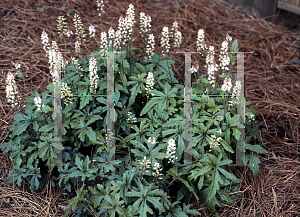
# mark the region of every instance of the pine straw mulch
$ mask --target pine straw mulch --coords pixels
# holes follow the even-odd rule
[[[259,112],[257,122],[259,126],[258,131],[262,138],[262,146],[267,150],[269,154],[258,155],[261,161],[258,178],[254,178],[249,167],[237,167],[232,172],[242,180],[240,187],[243,197],[232,206],[226,204],[219,210],[220,216],[296,216],[300,214],[299,157],[299,125],[300,93],[299,89],[300,81],[300,68],[297,50],[299,46],[299,38],[296,33],[281,28],[249,14],[243,17],[238,10],[231,8],[229,4],[219,1],[189,0],[181,1],[176,9],[176,1],[162,2],[145,2],[131,0],[126,2],[112,0],[105,3],[103,19],[106,33],[111,25],[116,31],[120,15],[125,15],[130,3],[134,5],[135,11],[136,28],[139,28],[139,18],[140,12],[149,13],[152,19],[151,28],[156,40],[155,52],[161,53],[159,40],[163,26],[171,28],[174,21],[178,21],[183,38],[180,50],[196,51],[196,44],[197,34],[200,27],[204,29],[207,45],[214,45],[217,54],[227,31],[233,39],[238,39],[240,51],[252,51],[253,53],[245,54],[245,90],[246,100],[253,103],[249,106]],[[13,123],[13,116],[18,113],[17,108],[10,107],[6,102],[5,82],[8,71],[17,72],[11,61],[21,63],[21,70],[26,77],[26,82],[21,78],[16,78],[19,94],[23,100],[30,95],[32,91],[44,92],[47,86],[52,80],[48,64],[40,37],[43,29],[47,32],[51,41],[56,40],[60,49],[66,55],[70,55],[66,45],[57,35],[57,17],[63,13],[67,14],[68,8],[79,15],[87,30],[90,23],[96,26],[96,40],[91,40],[88,36],[84,46],[86,54],[90,53],[94,47],[99,45],[100,35],[102,29],[101,20],[96,9],[96,1],[88,0],[44,1],[5,0],[0,6],[1,25],[0,32],[1,54],[0,63],[0,111],[0,131],[1,144],[8,141],[7,135],[9,128]],[[29,187],[23,184],[20,188],[14,185],[6,185],[1,180],[0,195],[0,216],[59,216],[62,212],[60,207],[65,206],[72,195],[64,193],[63,189],[52,189],[48,184],[43,190],[35,191],[35,198],[30,192]],[[180,83],[184,85],[184,66],[180,67],[184,62],[184,55],[176,55],[175,74]],[[7,154],[1,154],[0,166],[2,178],[13,166]],[[205,216],[209,216],[207,208],[194,202],[193,208],[197,209]],[[143,47],[140,35],[132,45],[139,48]],[[75,33],[70,15],[67,19],[68,25]],[[44,7],[45,11],[37,11],[38,7]],[[175,54],[169,58],[175,59]],[[193,75],[192,82],[196,82]]]

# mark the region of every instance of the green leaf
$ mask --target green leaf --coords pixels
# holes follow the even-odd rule
[[[226,151],[228,151],[232,153],[234,153],[234,151],[230,145],[228,145],[226,141],[225,141],[221,138],[219,142],[223,147]]]
[[[126,77],[122,71],[120,73],[120,78],[122,82],[125,87],[127,86],[127,81]]]
[[[160,97],[153,97],[146,105],[142,110],[140,114],[142,116],[147,113],[148,113],[150,109],[152,109],[155,105],[159,103],[158,100]],[[159,92],[154,90],[152,90],[152,92]]]
[[[29,117],[24,114],[20,113],[16,114],[14,117],[15,121],[14,124],[17,124],[22,121],[28,121],[29,119]]]
[[[96,134],[92,129],[91,127],[87,127],[86,134],[91,141],[96,142],[97,142],[96,139]]]
[[[234,175],[228,172],[220,167],[218,167],[218,170],[227,178],[233,180],[237,179]]]
[[[136,62],[135,64],[134,71],[134,72],[138,74],[142,74],[145,73],[145,67],[141,64]]]
[[[105,190],[103,187],[103,185],[99,184],[97,184],[97,188],[101,191],[99,191],[94,187],[88,186],[88,188],[90,191],[92,195],[92,196],[87,199],[89,201],[93,203],[94,204],[94,208],[98,207],[104,198],[104,196],[110,193],[110,186],[106,186]]]
[[[74,16],[74,12],[70,9],[68,9],[67,13],[71,15],[72,16]]]
[[[54,109],[49,107],[48,105],[44,105],[42,108],[42,110],[44,113],[48,113],[54,111]]]
[[[125,202],[122,200],[120,202],[120,194],[116,194],[111,200],[111,197],[109,195],[105,195],[104,199],[105,203],[104,204],[102,203],[101,205],[102,211],[101,211],[97,214],[101,214],[107,211],[109,215],[109,216],[114,217],[116,216],[116,212],[117,214],[118,212],[119,216],[124,216],[126,211],[125,210],[124,205],[121,205]]]
[[[49,132],[53,130],[54,129],[54,125],[52,124],[48,125],[50,124],[42,126],[39,130],[41,132]]]
[[[54,93],[54,85],[55,84],[51,83],[47,85],[47,89],[52,93]]]
[[[44,11],[46,9],[44,7],[40,8],[39,6],[37,9],[39,11]]]
[[[24,77],[21,71],[18,71],[17,73],[17,77],[24,78]]]
[[[19,135],[23,133],[23,132],[27,130],[27,127],[32,123],[28,122],[25,122],[23,121],[19,123],[16,127],[14,131],[15,135]]]
[[[200,169],[196,169],[192,170],[190,175],[188,177],[189,180],[196,179],[200,176],[204,175],[205,174],[213,168],[213,166],[211,165],[207,165]]]
[[[81,97],[79,98],[81,98],[80,103],[80,109],[84,108],[89,102],[91,97],[85,95]]]
[[[245,149],[247,149],[253,152],[260,153],[268,153],[264,148],[259,145],[253,145],[246,143],[245,144]]]
[[[201,213],[195,210],[191,209],[188,209],[192,206],[194,205],[192,204],[188,204],[187,206],[184,202],[183,204],[183,211],[187,214],[197,215],[200,216],[201,214]]]
[[[253,154],[250,159],[249,166],[250,164],[250,169],[251,169],[255,178],[257,177],[259,170],[259,165],[258,165],[260,162],[259,158]]]
[[[239,50],[238,47],[238,43],[237,39],[235,39],[232,44],[232,51],[230,52],[237,52]]]

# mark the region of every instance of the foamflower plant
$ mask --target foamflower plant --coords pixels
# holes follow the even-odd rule
[[[15,182],[19,187],[23,181],[29,184],[32,191],[44,188],[48,182],[54,187],[61,187],[75,195],[69,202],[64,215],[70,211],[82,216],[91,216],[93,212],[100,216],[158,216],[163,217],[201,215],[197,210],[190,209],[189,198],[205,205],[214,216],[218,216],[216,206],[221,207],[224,202],[232,203],[240,195],[236,184],[241,181],[228,171],[228,167],[235,159],[237,117],[236,98],[241,92],[241,84],[234,80],[235,76],[231,69],[237,56],[227,52],[238,52],[238,43],[226,34],[219,59],[215,58],[215,48],[205,44],[204,30],[199,29],[197,40],[197,50],[202,53],[198,58],[206,58],[205,74],[200,74],[200,66],[196,62],[191,69],[191,76],[195,76],[196,80],[193,84],[193,93],[202,95],[192,101],[192,138],[191,143],[192,165],[184,165],[185,140],[184,135],[184,88],[175,77],[171,67],[175,62],[167,58],[174,46],[175,50],[180,47],[182,35],[178,28],[178,23],[174,22],[170,32],[167,26],[162,28],[161,45],[163,49],[163,58],[154,52],[155,37],[151,32],[151,17],[140,12],[140,31],[134,31],[134,6],[130,4],[124,19],[121,15],[117,31],[112,26],[106,34],[102,23],[100,47],[79,59],[78,54],[84,53],[85,28],[78,15],[74,15],[74,29],[69,28],[62,15],[58,20],[58,35],[65,40],[75,36],[75,42],[70,49],[73,56],[68,63],[59,52],[56,41],[50,42],[47,34],[44,30],[41,37],[53,80],[44,93],[33,92],[32,96],[25,98],[26,105],[21,106],[14,80],[14,75],[8,74],[7,80],[7,98],[9,103],[20,108],[20,113],[14,116],[14,125],[10,127],[10,141],[0,146],[4,153],[9,152],[15,168],[4,181],[8,183]],[[260,160],[254,153],[267,153],[260,145],[251,145],[249,141],[258,139],[255,120],[256,110],[245,107],[245,130],[248,134],[245,143],[245,164],[249,163],[255,177],[258,173]],[[55,73],[58,67],[54,67],[59,60],[62,75],[61,84],[61,119],[62,147],[58,146],[54,137],[54,91]],[[114,133],[108,128],[107,79],[107,52],[117,51],[114,58]],[[134,32],[141,32],[144,42],[143,54],[141,58],[134,57],[137,48],[133,47]],[[107,140],[114,140],[115,164],[107,164]],[[58,157],[54,149],[60,149],[63,165],[53,166]],[[101,20],[104,14],[103,1],[96,0]],[[89,36],[96,39],[96,28],[89,23]],[[220,71],[223,85],[218,85],[215,79]],[[226,94],[232,97],[221,97]],[[218,97],[210,97],[213,93]],[[246,102],[247,107],[251,102]]]

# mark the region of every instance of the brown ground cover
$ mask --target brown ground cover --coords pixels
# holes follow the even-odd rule
[[[259,127],[258,131],[262,139],[262,147],[267,150],[268,154],[258,155],[261,161],[259,176],[254,179],[250,167],[239,167],[234,169],[233,173],[242,180],[240,187],[243,197],[232,206],[225,204],[219,211],[220,216],[297,216],[300,212],[300,191],[299,180],[300,164],[299,160],[300,74],[300,55],[297,49],[300,45],[299,32],[290,31],[254,16],[248,15],[243,16],[237,9],[222,1],[210,0],[160,1],[121,1],[113,0],[104,2],[105,6],[103,18],[105,32],[112,26],[117,29],[119,17],[126,14],[129,4],[133,4],[136,12],[136,31],[139,27],[139,12],[149,13],[152,19],[151,28],[156,40],[155,52],[161,53],[159,39],[163,26],[172,27],[173,22],[177,20],[183,38],[180,50],[196,51],[196,42],[198,30],[204,28],[207,45],[213,45],[218,53],[227,31],[233,39],[238,39],[239,49],[244,52],[249,51],[254,53],[245,54],[245,90],[246,100],[253,103],[249,106],[259,112],[257,120]],[[15,0],[4,0],[0,5],[0,143],[8,141],[7,135],[9,127],[13,125],[13,116],[18,113],[18,109],[10,106],[6,101],[5,83],[7,72],[17,72],[12,62],[21,64],[21,70],[26,79],[26,84],[23,78],[15,78],[19,94],[23,101],[34,91],[41,93],[45,91],[47,86],[52,80],[47,59],[40,39],[43,29],[48,33],[50,41],[57,41],[59,47],[66,55],[70,55],[64,41],[60,40],[57,34],[57,17],[63,13],[67,16],[68,12],[78,13],[87,29],[90,22],[96,26],[96,40],[88,38],[84,44],[85,53],[89,54],[99,44],[102,27],[95,0],[75,0],[53,1],[39,0],[35,1]],[[58,216],[62,212],[60,207],[66,205],[72,195],[65,195],[62,189],[57,188],[53,189],[48,185],[42,190],[36,192],[33,198],[26,184],[21,187],[6,185],[0,180],[0,216]],[[173,55],[169,58],[176,60],[174,68],[175,77],[184,85],[184,55]],[[14,166],[7,154],[0,153],[0,179]],[[193,208],[199,210],[203,216],[209,216],[207,208],[190,200],[194,204]],[[139,48],[143,47],[140,35],[135,40],[133,46]],[[73,24],[72,17],[68,16],[66,20],[70,28]],[[36,8],[45,8],[41,12]],[[191,82],[195,82],[194,76]]]

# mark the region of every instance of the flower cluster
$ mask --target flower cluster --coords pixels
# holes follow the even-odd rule
[[[80,43],[81,38],[82,38],[84,42],[86,40],[84,39],[85,37],[83,25],[81,21],[81,19],[78,14],[75,14],[74,16],[73,23],[74,21],[75,32],[76,30],[75,34],[78,38],[77,39]]]
[[[175,47],[179,47],[181,43],[182,39],[182,35],[180,31],[177,31],[175,34],[175,38],[174,45]]]
[[[227,70],[228,72],[229,68],[227,67],[230,63],[230,59],[227,53],[228,49],[228,41],[224,40],[226,41],[223,41],[221,49],[219,58],[220,64],[221,71],[222,70]]]
[[[154,145],[156,142],[155,138],[151,135],[148,139],[148,143],[150,143]]]
[[[111,26],[108,32],[108,39],[110,40],[110,44],[111,44],[113,39],[114,39],[115,35],[115,32],[113,28]]]
[[[150,168],[150,160],[147,160],[146,157],[145,155],[143,160],[137,160],[142,162],[139,164],[141,165],[140,169],[146,172],[150,172],[146,169]]]
[[[67,35],[67,37],[71,37],[72,34],[73,36],[73,32],[68,28]]]
[[[191,73],[197,72],[199,68],[199,65],[197,61],[196,60],[196,65],[193,65],[191,69],[190,68]]]
[[[152,34],[150,34],[149,37],[146,48],[146,54],[149,58],[149,60],[151,60],[154,53],[154,44],[155,46],[154,35]]]
[[[201,54],[201,50],[207,49],[204,39],[205,38],[204,34],[204,30],[202,29],[201,28],[198,32],[197,41],[196,43],[197,47],[197,52],[200,52]],[[204,56],[203,52],[202,55],[203,56]]]
[[[6,85],[6,95],[8,103],[11,103],[13,107],[16,106],[17,106],[16,96],[18,96],[19,102],[21,99],[18,95],[17,87],[15,81],[14,75],[10,72],[9,72],[7,76]]]
[[[128,9],[126,13],[127,17],[127,22],[126,22],[128,33],[129,31],[129,35],[133,34],[133,27],[136,21],[135,22],[135,18],[134,5],[130,4]]]
[[[91,24],[90,23],[89,31],[90,37],[95,37],[95,31],[96,33],[95,28],[92,24]]]
[[[148,73],[147,82],[146,86],[146,90],[148,93],[149,95],[151,91],[152,88],[153,90],[154,82],[153,73],[149,72]]]
[[[125,24],[125,28],[123,28],[127,30],[124,31],[124,35],[123,39],[124,38],[123,42],[123,46],[125,46],[125,43],[130,41],[131,39],[131,35],[133,34],[132,25],[132,21],[130,17],[130,16],[127,15],[124,20]]]
[[[176,151],[176,147],[175,142],[173,139],[170,139],[168,143],[167,151],[166,154],[166,158],[170,159],[169,160],[168,162],[170,163],[171,161],[172,163],[177,160],[177,157],[175,155]]]
[[[163,49],[162,53],[168,54],[170,48],[169,41],[169,34],[168,27],[164,27],[162,31],[161,45]]]
[[[126,14],[125,20],[122,16],[119,18],[119,22],[120,38],[117,40],[122,40],[123,38],[123,46],[125,46],[125,44],[127,41],[131,41],[131,36],[133,33],[133,26],[135,22],[134,20],[135,16],[134,11],[134,6],[131,4],[130,4]]]
[[[44,107],[44,105],[41,106],[41,99],[37,94],[34,99],[34,101],[36,105],[38,108],[37,110],[40,110],[41,107]]]
[[[103,0],[97,0],[97,8],[98,6],[97,10],[100,11],[99,16],[101,16],[101,13],[106,11],[103,10],[104,5],[103,2]]]
[[[210,143],[210,148],[219,146],[219,142],[221,139],[221,137],[218,137],[217,139],[216,135],[212,135],[211,138],[212,139]]]
[[[118,29],[115,33],[114,47],[117,49],[120,49],[121,47],[121,37],[122,39],[121,35],[121,31],[119,30]]]
[[[11,63],[15,66],[16,70],[17,70],[21,68],[21,64],[16,62],[17,63],[15,63],[11,61]]]
[[[53,78],[53,82],[55,82],[55,72],[54,74],[55,67],[54,69],[55,65],[55,53],[58,52],[59,54],[58,58],[62,59],[62,54],[58,51],[58,47],[56,41],[52,41],[52,45],[49,50],[48,54],[49,56],[49,63],[50,67],[49,65],[50,72]]]
[[[177,36],[175,36],[178,31],[178,23],[176,20],[173,24],[170,34],[170,36],[171,38],[175,37]]]
[[[93,87],[94,89],[94,91],[97,87],[97,81],[98,83],[97,79],[99,79],[97,72],[97,69],[96,60],[93,55],[90,59],[89,65],[90,79],[91,86],[90,87],[90,91],[93,92]]]
[[[132,115],[132,112],[128,112],[127,114],[129,118],[126,120],[132,122],[137,122],[136,119],[137,118],[134,118],[130,115]]]
[[[127,34],[127,31],[125,23],[125,21],[122,15],[121,15],[119,19],[119,28],[118,26],[120,33],[119,40],[120,38],[120,43],[122,46],[122,44],[121,42],[124,37],[124,40]],[[123,45],[125,45],[125,42],[123,42]]]
[[[150,28],[151,26],[150,21],[151,23],[151,18],[147,13],[147,15],[146,17],[144,12],[141,12],[140,15],[140,27],[141,31],[140,32],[142,35],[143,38],[144,34],[145,34],[151,30]]]
[[[226,40],[230,42],[232,41],[232,36],[231,38],[227,32],[226,35]]]
[[[50,47],[49,40],[47,33],[46,34],[45,30],[43,30],[41,37],[43,45],[45,46],[43,47],[46,53],[46,58],[48,55]]]
[[[161,166],[160,168],[160,163],[156,162],[154,165],[153,169],[155,172],[154,171],[154,176],[160,177],[158,178],[161,179],[163,178],[159,176],[163,175],[160,173],[162,170]]]
[[[239,96],[241,92],[242,87],[241,82],[242,81],[236,81],[235,85],[233,89],[232,99],[233,100],[229,101],[229,105],[231,106],[235,104],[236,103],[235,99],[236,98],[234,97],[239,98]]]
[[[230,91],[232,87],[231,79],[228,74],[227,76],[224,80],[224,82],[221,88],[223,92],[230,92]]]
[[[102,58],[104,57],[106,60],[108,48],[107,41],[107,36],[106,32],[102,32],[101,35],[101,43],[100,47],[102,50]],[[104,51],[104,55],[103,53]]]
[[[206,65],[205,67],[207,68],[208,80],[213,87],[215,86],[215,71],[217,71],[218,70],[217,65],[218,64],[215,64],[214,56],[215,52],[214,51],[214,47],[212,46],[210,46],[209,49],[206,59]]]
[[[72,56],[71,61],[74,65],[75,67],[78,71],[78,72],[83,71],[83,70],[82,66],[78,63],[78,60],[73,57]],[[79,73],[82,78],[83,74],[84,73]]]
[[[70,87],[69,88],[65,82],[62,82],[61,95],[63,99],[66,96],[70,96],[67,98],[65,98],[64,103],[66,106],[71,103],[73,102],[73,98],[70,98],[74,96],[71,94]]]
[[[65,35],[67,35],[67,23],[65,22],[63,22],[67,19],[63,17],[65,16],[59,16],[57,21],[58,23],[57,25],[58,33],[61,38]]]
[[[78,53],[76,54],[80,53],[80,41],[78,40],[76,40],[75,45],[75,53]]]

